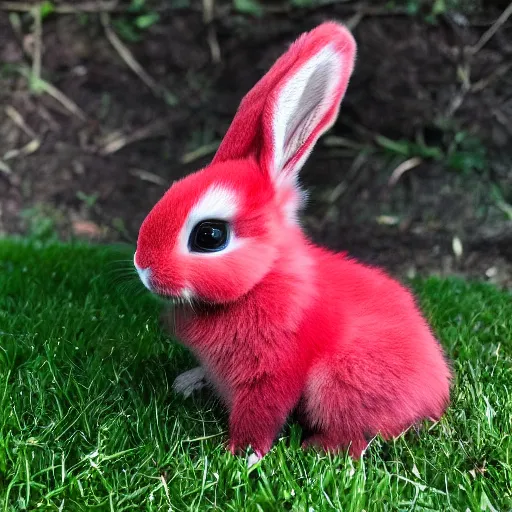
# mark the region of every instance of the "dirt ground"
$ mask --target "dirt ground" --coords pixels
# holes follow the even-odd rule
[[[301,175],[312,196],[303,221],[312,239],[384,267],[400,277],[418,274],[462,275],[512,287],[512,18],[501,17],[509,2],[486,2],[486,8],[448,11],[431,23],[422,11],[414,16],[376,1],[370,6],[348,0],[311,8],[292,8],[286,3],[267,3],[270,12],[260,17],[235,12],[231,3],[217,3],[206,24],[203,4],[194,1],[184,8],[171,8],[172,2],[158,4],[159,21],[144,31],[137,43],[119,39],[111,28],[127,19],[125,3],[67,2],[60,11],[42,19],[40,27],[18,2],[0,3],[0,233],[23,233],[40,237],[56,230],[61,238],[84,237],[99,241],[135,241],[140,222],[172,181],[208,163],[232,118],[240,100],[297,35],[326,19],[335,18],[352,26],[359,48],[356,69],[336,125],[319,143]],[[136,72],[126,63],[136,61],[144,71]],[[31,78],[39,74],[48,86]]]

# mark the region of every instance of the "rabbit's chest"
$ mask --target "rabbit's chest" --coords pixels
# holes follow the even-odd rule
[[[268,322],[263,325],[255,318],[232,318],[228,320],[211,316],[202,318],[191,318],[181,324],[177,333],[182,342],[192,350],[207,373],[211,381],[228,404],[235,388],[266,372],[285,357],[285,347],[290,345],[289,340],[284,340],[282,331],[276,326]]]

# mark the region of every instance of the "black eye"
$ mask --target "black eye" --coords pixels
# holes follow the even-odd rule
[[[225,248],[228,242],[229,230],[229,226],[227,222],[219,220],[206,220],[198,223],[191,232],[189,243],[189,248],[195,252],[216,252]]]

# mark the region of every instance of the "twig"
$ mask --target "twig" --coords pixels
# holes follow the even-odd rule
[[[481,91],[490,83],[495,79],[506,73],[511,67],[510,63],[501,66],[493,73],[486,78],[482,79],[474,84],[472,84],[470,79],[471,63],[472,57],[475,56],[496,33],[512,14],[512,1],[509,5],[492,25],[482,36],[478,42],[474,46],[465,48],[466,63],[462,66],[458,67],[457,72],[462,83],[459,91],[452,100],[447,110],[447,117],[453,116],[463,103],[465,98],[468,93]]]
[[[35,152],[40,148],[40,142],[38,139],[34,139],[20,149],[13,149],[6,152],[3,157],[3,162],[14,159],[20,156],[26,156]]]
[[[183,164],[187,164],[213,153],[216,151],[220,143],[221,142],[217,141],[209,144],[204,145],[194,150],[184,154],[179,161]]]
[[[21,20],[19,15],[12,13],[9,16],[9,20],[10,24],[15,36],[18,40],[18,42],[25,52],[24,43],[24,32],[21,25]]]
[[[213,23],[215,8],[215,0],[203,0],[202,4],[203,12],[203,22],[208,28],[207,41],[209,46],[212,59],[214,63],[221,63],[221,54],[216,32]]]
[[[8,175],[12,174],[12,170],[4,161],[0,159],[0,172],[4,173],[4,174]]]
[[[343,137],[339,136],[331,135],[333,136],[327,136],[323,141],[322,145],[325,147],[344,147],[355,150],[359,151],[365,147],[365,145]]]
[[[75,115],[83,121],[87,119],[85,112],[72,101],[68,98],[60,91],[54,86],[51,83],[47,82],[40,77],[38,81],[38,86],[42,88],[42,90],[51,96],[60,103],[70,112]],[[32,80],[33,78],[30,71],[29,71],[24,67],[18,68],[18,72],[28,80]]]
[[[345,179],[344,182],[346,185],[337,190],[335,189],[336,193],[333,200],[338,201],[348,192],[356,187],[358,182],[358,176],[362,176],[361,175],[360,171],[364,166],[368,160],[368,155],[365,151],[361,151],[354,159],[345,175]]]
[[[407,11],[404,9],[391,9],[387,7],[364,7],[360,8],[356,8],[355,12],[345,23],[345,24],[349,30],[353,31],[365,17],[372,16],[378,16],[401,15],[406,14]],[[335,0],[331,3],[336,3]]]
[[[60,14],[88,13],[109,12],[126,12],[127,8],[120,7],[117,0],[113,0],[109,2],[105,1],[105,2],[92,1],[79,3],[75,5],[69,4],[58,4],[53,6],[53,12]],[[10,1],[0,2],[0,10],[6,11],[23,12],[32,12],[35,6],[33,3]]]
[[[458,66],[457,70],[457,74],[461,81],[462,82],[459,90],[452,99],[449,106],[448,106],[446,115],[449,117],[453,116],[458,109],[460,108],[467,94],[471,89],[471,84],[470,77],[471,67],[470,63],[466,63],[462,66]]]
[[[346,181],[342,181],[327,195],[327,201],[329,204],[333,204],[337,202],[341,197],[344,193],[348,187],[348,185]]]
[[[500,28],[508,19],[512,14],[512,1],[508,6],[493,24],[481,37],[479,41],[471,49],[471,54],[475,54],[479,52],[496,33]]]
[[[158,87],[156,82],[148,74],[137,61],[129,50],[120,40],[110,25],[110,16],[106,13],[101,13],[100,18],[106,34],[107,38],[114,48],[125,62],[139,77],[154,93],[158,95]]]
[[[163,120],[159,120],[151,124],[141,128],[129,135],[119,134],[113,134],[100,149],[100,153],[103,155],[107,155],[115,153],[124,147],[135,142],[149,138],[158,134],[165,128],[166,124]]]
[[[492,195],[495,201],[495,205],[504,213],[507,215],[509,221],[512,221],[512,205],[508,203],[505,199],[501,190],[497,185],[492,186]]]
[[[106,37],[123,60],[130,68],[157,97],[164,97],[169,103],[175,103],[176,99],[167,91],[158,85],[156,81],[148,74],[135,58],[128,48],[124,45],[110,25],[110,15],[106,12],[102,12],[100,15],[100,19],[105,31]]]
[[[362,10],[359,10],[345,22],[345,24],[350,31],[353,31],[356,27],[362,21],[366,14],[366,12]]]
[[[512,67],[512,61],[500,66],[492,73],[486,77],[481,79],[473,84],[471,86],[470,92],[479,92],[486,88],[490,84],[495,80],[506,74]]]
[[[32,63],[32,77],[37,81],[39,81],[41,76],[41,69],[42,47],[42,21],[41,6],[37,4],[33,9],[32,13],[34,20],[34,43]]]
[[[46,107],[40,102],[38,102],[35,107],[40,117],[46,121],[51,130],[56,131],[60,130],[60,125],[50,113]]]
[[[213,21],[214,17],[215,5],[215,0],[203,0],[202,2],[203,18],[203,23],[208,24],[209,24]]]
[[[141,169],[132,169],[128,172],[133,175],[144,181],[145,181],[164,187],[169,185],[164,179],[157,175],[148,171]]]
[[[498,122],[505,128],[512,138],[512,126],[510,125],[510,121],[507,117],[507,116],[503,114],[499,108],[497,108],[492,110],[493,115]]]
[[[40,79],[41,84],[42,84],[45,91],[56,100],[62,104],[67,110],[79,118],[83,121],[86,121],[87,117],[85,113],[82,109],[66,96],[58,89],[50,83]]]
[[[388,186],[394,186],[402,175],[406,172],[420,165],[424,161],[418,157],[413,157],[403,162],[395,168],[390,177],[388,181]]]
[[[503,200],[497,200],[496,202],[496,206],[504,213],[505,213],[509,220],[512,220],[512,205]]]
[[[33,139],[37,137],[35,132],[27,125],[22,115],[12,106],[9,105],[5,107],[5,112],[7,116],[11,118],[11,120],[29,136]]]
[[[217,64],[221,62],[221,54],[220,47],[218,41],[216,32],[214,26],[210,23],[208,30],[207,40],[212,58],[212,61]]]

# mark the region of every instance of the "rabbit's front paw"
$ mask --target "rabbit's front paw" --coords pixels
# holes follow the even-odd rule
[[[260,456],[256,453],[252,453],[248,456],[247,461],[247,467],[250,468],[261,460],[261,456]]]
[[[229,450],[234,456],[246,454],[249,449],[250,456],[249,454],[248,464],[249,466],[260,460],[270,449],[272,445],[272,439],[256,439],[256,437],[249,434],[250,435],[244,435],[232,436],[229,443]]]
[[[250,445],[240,444],[238,447],[235,441],[231,440],[226,448],[227,448],[230,453],[235,456],[246,456],[246,463],[248,469],[256,464],[261,461],[265,454],[256,449],[256,450]]]
[[[204,388],[207,384],[203,367],[199,366],[181,374],[176,378],[172,386],[175,392],[181,394],[186,398],[190,396],[194,392]]]

